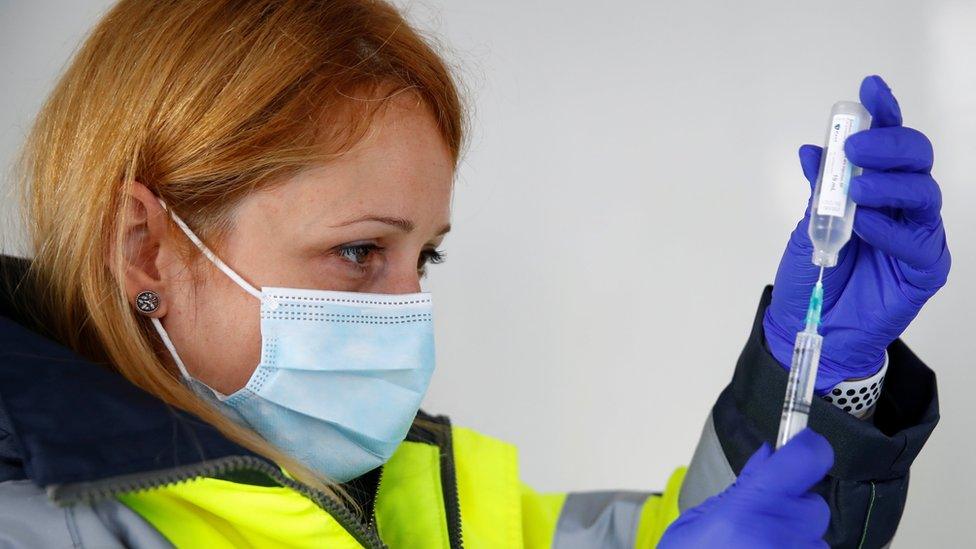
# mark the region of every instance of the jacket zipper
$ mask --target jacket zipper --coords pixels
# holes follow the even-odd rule
[[[348,508],[326,494],[285,476],[281,470],[262,459],[252,456],[230,456],[221,458],[155,472],[124,475],[96,481],[51,485],[46,488],[48,496],[58,505],[65,506],[80,502],[88,503],[117,496],[124,493],[161,487],[202,477],[213,477],[235,471],[248,470],[264,474],[282,486],[290,488],[302,494],[328,513],[363,546],[369,549],[387,549],[373,525],[373,520],[366,526]]]
[[[442,489],[444,498],[446,518],[450,545],[452,549],[463,549],[462,524],[453,449],[452,428],[448,416],[436,416],[435,421],[445,426],[437,436],[440,449],[440,468]]]
[[[376,484],[376,489],[373,496],[372,506],[370,519],[368,524],[368,528],[378,532],[376,525],[377,519],[376,514],[376,510],[380,488],[386,465],[385,464],[380,467]]]

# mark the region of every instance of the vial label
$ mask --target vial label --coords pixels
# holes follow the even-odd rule
[[[825,153],[825,160],[817,211],[818,215],[844,217],[846,208],[849,182],[851,177],[853,167],[844,153],[844,142],[849,135],[858,131],[858,121],[856,116],[845,114],[837,114],[832,119]]]

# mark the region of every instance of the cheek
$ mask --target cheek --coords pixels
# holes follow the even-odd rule
[[[167,324],[175,326],[175,331],[167,328],[191,375],[224,394],[231,394],[245,385],[259,362],[261,349],[259,301],[218,272],[216,276],[225,280],[213,276],[182,292],[183,298],[167,315]]]

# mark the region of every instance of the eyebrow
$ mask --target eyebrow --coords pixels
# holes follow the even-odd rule
[[[339,223],[339,224],[329,226],[333,228],[346,226],[365,221],[376,221],[399,228],[402,232],[410,232],[414,230],[415,224],[411,221],[404,218],[389,216],[380,216],[366,215]],[[451,224],[446,224],[437,232],[435,236],[439,236],[445,234],[451,230]]]

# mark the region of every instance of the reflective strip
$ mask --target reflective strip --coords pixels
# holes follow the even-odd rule
[[[648,492],[628,491],[570,492],[566,498],[557,524],[552,547],[556,549],[588,549],[596,547],[607,548],[633,549],[644,503],[652,494]]]
[[[687,473],[686,478],[682,485],[679,500],[679,507],[682,512],[687,509],[698,505],[708,498],[722,491],[734,482],[736,477],[727,459],[719,441],[710,411]]]
[[[52,504],[45,492],[31,481],[26,479],[0,482],[0,548],[24,548],[47,547],[118,549],[125,547],[136,547],[150,549],[172,549],[173,545],[152,525],[138,514],[115,499],[105,499],[92,503],[79,503],[66,507],[59,507]]]

